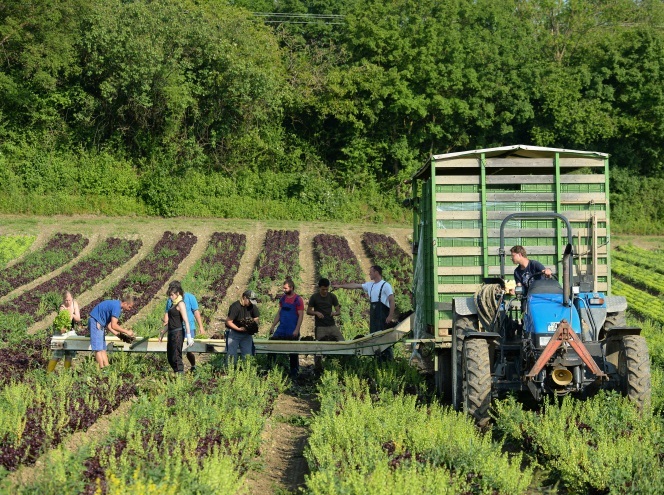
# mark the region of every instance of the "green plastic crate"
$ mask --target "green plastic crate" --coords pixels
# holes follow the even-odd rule
[[[477,238],[470,238],[448,237],[438,237],[437,242],[437,247],[479,247],[481,244],[481,239]]]
[[[477,284],[482,283],[482,277],[474,275],[438,275],[438,284]]]
[[[481,202],[437,202],[436,205],[437,211],[443,211],[441,212],[450,211],[480,211],[481,207]]]
[[[475,184],[453,184],[451,185],[436,185],[436,193],[475,193],[479,192],[479,185]]]
[[[452,294],[447,294],[439,293],[438,296],[438,302],[444,303],[448,303],[452,302],[454,298],[461,297],[471,297],[475,294],[470,293]]]
[[[602,203],[595,203],[591,205],[590,203],[565,204],[564,204],[564,202],[561,206],[561,211],[606,211],[606,204]]]
[[[438,267],[458,267],[481,266],[481,256],[438,256]]]
[[[581,183],[576,183],[572,184],[561,184],[561,193],[601,193],[605,192],[605,184],[601,183],[591,183],[587,184]]]

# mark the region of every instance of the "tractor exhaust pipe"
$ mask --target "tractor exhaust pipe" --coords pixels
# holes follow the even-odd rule
[[[564,251],[562,267],[563,283],[563,305],[566,307],[570,306],[571,282],[571,274],[572,245],[568,243]]]

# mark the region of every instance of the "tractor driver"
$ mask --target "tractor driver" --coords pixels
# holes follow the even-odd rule
[[[524,294],[533,281],[541,279],[542,275],[548,278],[552,277],[552,272],[541,263],[535,260],[529,260],[525,248],[519,245],[515,245],[510,250],[512,262],[517,265],[514,271],[514,278],[517,286],[524,286]]]

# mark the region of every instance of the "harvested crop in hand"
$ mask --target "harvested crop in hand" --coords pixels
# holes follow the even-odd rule
[[[135,337],[127,336],[129,335],[122,333],[120,333],[116,336],[122,341],[130,344],[134,342],[135,341]]]
[[[237,323],[238,327],[244,327],[247,334],[252,335],[258,333],[258,324],[253,319],[249,318],[244,318],[246,319],[242,319]]]
[[[54,321],[52,326],[55,334],[57,335],[62,334],[66,332],[70,329],[72,320],[71,315],[68,310],[61,310],[56,317]]]

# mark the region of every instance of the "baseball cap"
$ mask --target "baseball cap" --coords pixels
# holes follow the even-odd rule
[[[249,299],[252,304],[257,304],[257,297],[254,291],[250,290],[246,290],[242,295],[247,298]]]

